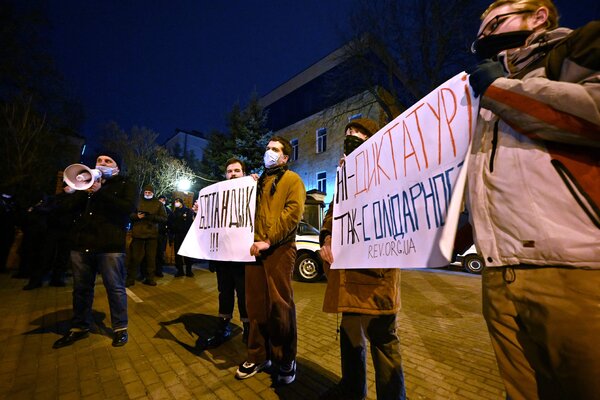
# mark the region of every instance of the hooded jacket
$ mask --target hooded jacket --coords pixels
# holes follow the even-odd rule
[[[574,31],[564,28],[533,33],[528,39],[525,46],[508,56],[506,52],[499,55],[510,75],[496,79],[481,98],[481,108],[469,161],[467,196],[475,242],[488,267],[523,264],[538,266],[563,266],[600,269],[600,22],[596,21]]]

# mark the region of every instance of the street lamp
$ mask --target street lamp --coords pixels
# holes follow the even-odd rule
[[[177,181],[177,186],[178,190],[185,192],[187,192],[190,188],[192,184],[192,183],[190,180],[190,179],[184,177],[184,178],[179,179],[178,183]]]

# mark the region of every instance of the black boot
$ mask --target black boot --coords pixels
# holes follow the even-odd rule
[[[230,338],[232,332],[231,327],[229,323],[231,319],[225,318],[221,318],[219,322],[219,326],[213,336],[208,338],[206,343],[208,348],[213,348],[217,347]]]
[[[249,329],[249,322],[243,322],[243,326],[242,341],[245,345],[246,344],[248,343]]]
[[[194,273],[192,271],[192,266],[190,265],[191,266],[186,266],[186,276],[189,277],[194,277]]]

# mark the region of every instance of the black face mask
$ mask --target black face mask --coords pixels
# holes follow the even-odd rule
[[[523,30],[521,31],[516,31],[486,36],[480,39],[475,40],[471,46],[471,50],[480,61],[486,59],[495,59],[500,51],[521,47],[525,44],[526,39],[534,32],[530,30]]]
[[[364,140],[358,137],[351,135],[346,135],[344,141],[344,154],[347,155],[351,154],[351,153],[363,143],[364,143]]]

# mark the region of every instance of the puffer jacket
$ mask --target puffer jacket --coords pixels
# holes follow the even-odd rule
[[[563,266],[600,269],[600,22],[596,21],[574,31],[564,28],[535,33],[526,41],[526,46],[508,58],[504,52],[499,55],[511,75],[496,79],[481,98],[481,108],[469,161],[467,196],[475,242],[488,267],[522,264],[538,266]]]
[[[379,315],[396,314],[399,310],[401,305],[400,290],[400,269],[330,269],[329,263],[324,263],[327,280],[327,286],[324,298],[323,311],[329,313],[348,312],[372,315]],[[332,233],[333,209],[333,201],[326,214],[320,234],[321,246],[325,238]]]
[[[159,229],[159,225],[164,224],[167,220],[167,214],[164,206],[157,198],[147,199],[142,196],[139,200],[137,211],[131,214],[132,230],[132,237],[138,239],[147,239],[158,238]],[[146,213],[145,217],[140,219],[137,214],[138,211]]]

